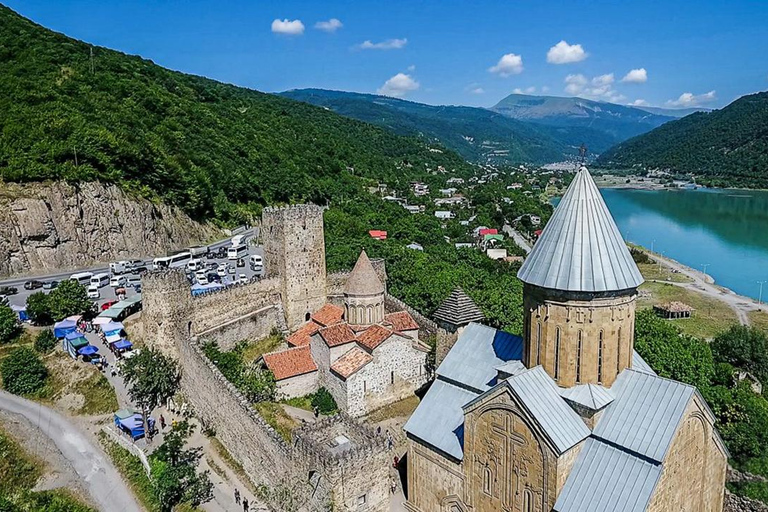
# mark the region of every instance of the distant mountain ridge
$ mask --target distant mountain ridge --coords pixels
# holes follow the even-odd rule
[[[669,108],[646,106],[637,106],[633,105],[632,107],[651,113],[660,115],[673,117],[678,119],[697,112],[711,112],[713,109],[701,107],[683,108]]]
[[[510,94],[490,109],[513,119],[525,121],[558,128],[588,128],[604,134],[606,140],[594,141],[585,140],[592,152],[599,152],[614,144],[649,131],[667,122],[674,120],[673,116],[654,113],[640,108],[590,100],[576,97],[535,96],[519,94]]]
[[[696,113],[665,124],[648,133],[621,143],[602,155],[598,161],[601,166],[656,168],[679,172],[690,172],[703,177],[703,181],[714,186],[735,186],[768,188],[768,91],[741,97],[720,110]]]

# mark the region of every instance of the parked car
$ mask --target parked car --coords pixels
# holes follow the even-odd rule
[[[18,293],[18,289],[16,287],[10,286],[0,286],[0,295],[14,295]]]
[[[98,286],[96,285],[90,285],[87,290],[87,295],[89,299],[99,299],[100,297],[100,291]]]
[[[132,272],[137,274],[142,275],[148,271],[148,267],[142,265],[140,266],[133,267]]]
[[[108,309],[113,305],[117,303],[117,301],[115,300],[110,300],[108,301],[107,301],[100,306],[100,310],[103,311],[107,310]]]
[[[229,266],[225,264],[219,266],[217,270],[217,274],[221,277],[223,277],[227,275]]]
[[[123,276],[113,276],[110,280],[109,285],[114,288],[123,287],[125,286],[126,282],[126,278]]]
[[[9,302],[7,296],[4,295],[0,295],[0,305],[8,306]]]
[[[208,273],[207,276],[207,280],[210,282],[214,282],[221,283],[221,276],[215,273]]]
[[[237,266],[238,268],[245,267],[245,259],[243,258],[239,258],[237,261]]]
[[[244,283],[248,282],[248,279],[244,273],[240,273],[239,276],[239,282]]]
[[[56,288],[59,284],[59,282],[55,280],[51,280],[53,281],[48,281],[44,283],[43,284],[43,289],[47,290],[51,290]]]
[[[140,286],[141,284],[141,277],[139,276],[135,276],[131,275],[133,276],[127,276],[127,280],[126,285],[128,287],[134,287],[138,285]]]
[[[43,287],[43,283],[41,281],[37,280],[31,280],[24,283],[24,289],[27,290],[33,290],[38,289]]]

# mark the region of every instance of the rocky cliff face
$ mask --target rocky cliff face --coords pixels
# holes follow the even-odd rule
[[[195,222],[179,210],[168,206],[130,197],[116,186],[93,183],[72,185],[61,182],[43,184],[0,184],[0,275],[4,276],[26,273],[42,273],[47,271],[64,270],[133,257],[145,257],[163,255],[168,251],[223,237],[216,228]]]

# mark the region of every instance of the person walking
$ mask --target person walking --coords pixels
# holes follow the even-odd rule
[[[235,503],[238,505],[240,504],[240,494],[238,489],[236,488],[235,487],[234,494]]]
[[[248,512],[249,510],[249,504],[247,498],[244,497],[242,502],[243,504],[243,510],[244,512]]]
[[[166,426],[166,421],[163,415],[161,414],[159,418],[161,426],[161,430],[165,430]],[[236,492],[237,494],[237,491]]]

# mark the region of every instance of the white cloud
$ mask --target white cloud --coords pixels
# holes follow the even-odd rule
[[[418,90],[420,86],[419,82],[413,79],[409,74],[399,73],[389,79],[377,90],[378,94],[396,97],[402,97],[410,92]]]
[[[332,18],[326,21],[321,21],[317,22],[314,26],[316,29],[331,33],[332,33],[343,27],[343,23],[339,19],[335,18]]]
[[[388,39],[384,41],[375,43],[369,40],[367,40],[357,46],[359,49],[368,50],[368,49],[377,50],[382,50],[401,49],[405,47],[407,43],[407,38],[398,39],[397,38],[393,39]]]
[[[301,20],[276,19],[272,22],[271,29],[273,33],[289,35],[299,35],[303,34],[305,27]]]
[[[646,100],[642,99],[637,99],[632,102],[628,103],[629,106],[649,106],[649,104]]]
[[[610,72],[609,74],[600,75],[589,79],[582,74],[570,74],[565,77],[565,92],[572,95],[590,99],[615,103],[625,100],[625,97],[612,87],[616,77]]]
[[[470,89],[470,93],[478,95],[486,93],[485,92],[485,90],[481,87],[477,87]]]
[[[706,93],[698,95],[695,95],[689,92],[682,93],[676,100],[670,100],[666,102],[667,105],[675,107],[696,107],[716,100],[716,92],[713,90]]]
[[[542,86],[541,88],[541,92],[544,93],[548,92],[550,88],[548,87],[550,86]]]
[[[512,53],[508,53],[501,57],[496,65],[489,68],[489,72],[498,74],[503,77],[507,77],[512,75],[521,73],[523,70],[522,56]]]
[[[407,71],[411,72],[415,71],[416,67],[415,65],[411,65],[407,67]]]
[[[621,81],[627,83],[644,83],[648,81],[647,72],[645,68],[639,68],[637,69],[632,69],[623,77]]]
[[[536,87],[534,86],[529,86],[531,87],[523,88],[516,88],[512,91],[516,94],[526,94],[530,95],[535,93],[536,91]]]
[[[569,45],[566,41],[562,40],[548,50],[547,55],[547,62],[553,64],[565,64],[579,62],[584,60],[587,58],[588,54],[580,44]]]

